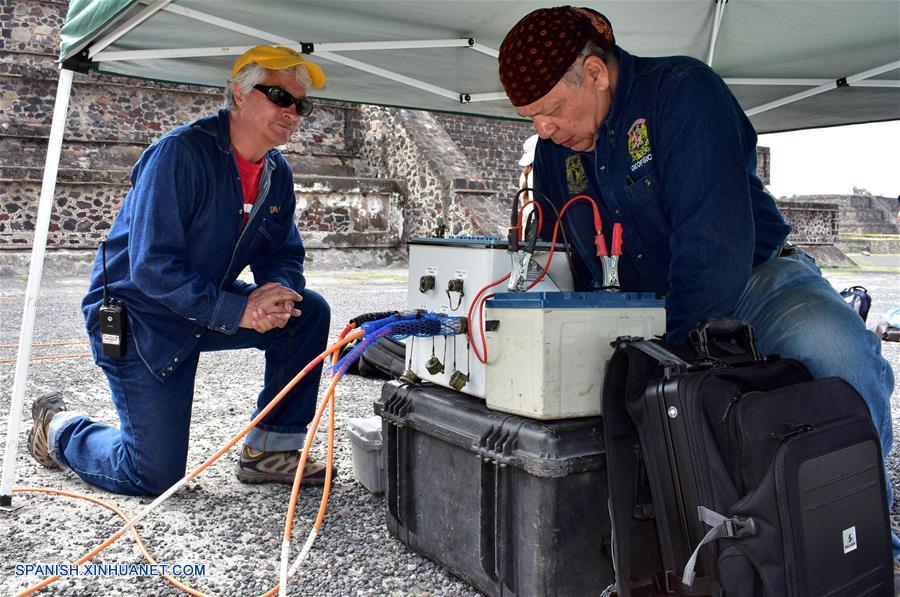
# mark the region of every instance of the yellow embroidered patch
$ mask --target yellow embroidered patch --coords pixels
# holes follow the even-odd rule
[[[637,161],[650,153],[650,144],[646,119],[640,118],[633,123],[627,132],[628,150],[633,162]]]
[[[568,190],[570,194],[576,194],[584,192],[587,188],[588,184],[582,161],[578,154],[572,154],[566,160],[566,169]]]
[[[280,211],[281,207],[279,206],[270,206],[269,209],[269,213],[272,214],[278,214]]]

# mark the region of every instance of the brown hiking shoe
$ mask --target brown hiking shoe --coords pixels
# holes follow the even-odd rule
[[[59,468],[59,464],[51,458],[48,436],[48,429],[53,415],[68,410],[61,396],[57,391],[40,396],[32,404],[33,426],[27,437],[27,449],[37,462],[45,467],[53,469]]]
[[[243,483],[258,483],[275,482],[293,484],[301,453],[300,451],[258,451],[245,445],[242,450],[236,466],[236,476]],[[326,464],[307,457],[302,480],[302,485],[324,485],[326,469]],[[332,473],[332,480],[337,474],[337,469],[333,466]]]

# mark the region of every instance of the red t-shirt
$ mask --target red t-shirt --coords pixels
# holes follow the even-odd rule
[[[235,150],[243,196],[243,220],[245,224],[248,220],[257,196],[263,163],[262,159],[257,163],[250,162],[243,157],[240,153]]]

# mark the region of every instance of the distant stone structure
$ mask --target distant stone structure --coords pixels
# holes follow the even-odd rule
[[[864,251],[883,254],[900,253],[900,226],[897,220],[898,202],[896,198],[867,195],[838,195],[809,195],[779,200],[779,206],[785,214],[801,212],[804,206],[812,205],[821,207],[819,213],[829,212],[831,223],[824,226],[834,229],[832,241],[837,248],[846,253],[858,253]],[[816,231],[820,229],[818,224],[810,224],[805,221],[795,225],[800,234],[816,238]]]
[[[785,218],[792,227],[792,231],[788,238],[790,242],[800,245],[833,245],[838,238],[839,224],[839,206],[833,203],[798,199],[799,200],[778,200],[778,206]]]
[[[509,202],[517,185],[521,144],[532,132],[531,123],[322,101],[284,151],[294,170],[298,207],[296,217],[312,263],[375,265],[391,264],[405,258],[404,241],[412,235],[459,234],[494,235],[508,220]],[[75,77],[48,242],[49,249],[94,249],[105,235],[129,186],[129,171],[144,148],[169,129],[214,111],[222,105],[220,88],[168,84],[93,74]],[[68,2],[55,0],[7,0],[0,5],[0,186],[0,250],[30,250],[52,113],[57,77],[58,30],[64,21]],[[758,148],[759,174],[768,183],[769,149]]]

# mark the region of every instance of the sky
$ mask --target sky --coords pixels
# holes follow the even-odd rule
[[[853,187],[863,188],[875,195],[894,197],[900,196],[900,121],[847,126],[763,135],[759,136],[758,145],[770,148],[770,182],[768,188],[774,197],[817,194],[851,194]]]

